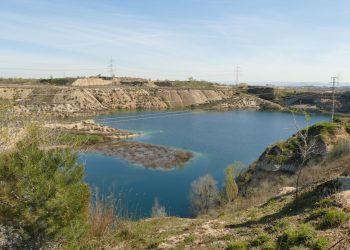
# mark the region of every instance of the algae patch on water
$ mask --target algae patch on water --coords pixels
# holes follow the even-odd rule
[[[173,148],[163,146],[132,141],[114,141],[114,142],[99,144],[97,144],[90,150],[100,152],[109,156],[115,156],[122,159],[127,161],[132,164],[142,165],[147,168],[158,169],[164,169],[169,170],[183,165],[187,162],[194,156],[192,152],[189,152],[184,150]]]

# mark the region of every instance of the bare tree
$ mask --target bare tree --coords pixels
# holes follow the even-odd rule
[[[310,135],[310,116],[305,112],[306,127],[302,130],[296,121],[296,120],[293,112],[294,122],[295,126],[298,132],[296,133],[296,137],[298,141],[297,146],[297,153],[300,159],[298,163],[297,175],[296,186],[295,198],[297,201],[299,193],[300,177],[304,168],[308,165],[307,164],[314,156],[319,154],[319,149],[317,145],[317,140],[319,135],[315,135],[315,136]]]
[[[209,174],[204,176],[203,176],[192,182],[191,186],[190,197],[191,208],[195,214],[205,213],[218,204],[219,200],[219,192],[217,187],[217,183],[214,178],[210,175]]]
[[[154,201],[154,203],[152,207],[151,214],[152,217],[166,217],[167,215],[165,207],[160,205],[159,200],[158,202],[158,198],[155,198]]]

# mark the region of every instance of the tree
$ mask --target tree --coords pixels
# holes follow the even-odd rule
[[[156,197],[154,200],[154,203],[152,207],[151,214],[152,217],[166,217],[167,215],[165,207],[160,205],[158,200]]]
[[[217,187],[217,183],[214,178],[210,175],[209,174],[204,176],[203,176],[192,182],[191,186],[190,197],[190,201],[193,212],[197,215],[198,214],[205,213],[209,211],[209,210],[217,205],[219,200],[219,192]]]
[[[317,145],[317,136],[311,136],[310,131],[310,116],[305,112],[304,114],[306,122],[306,127],[303,129],[300,128],[295,119],[295,116],[294,119],[295,127],[297,128],[298,132],[296,133],[296,137],[298,141],[297,146],[297,153],[299,157],[299,160],[297,174],[295,198],[297,201],[299,193],[300,177],[304,168],[308,165],[307,164],[311,159],[313,157],[318,154],[319,154],[319,149]]]
[[[235,168],[237,165],[238,164],[234,164],[230,166],[228,166],[225,170],[225,192],[226,198],[228,202],[232,202],[237,198],[238,192],[238,187],[235,180],[235,176],[234,174]]]
[[[14,229],[15,233],[21,235],[21,239],[23,248],[34,249],[39,249],[51,242],[58,240],[66,234],[75,225],[82,223],[87,219],[89,199],[89,187],[83,182],[84,170],[83,166],[77,163],[77,155],[68,149],[57,149],[45,150],[40,147],[39,138],[40,131],[35,132],[31,131],[35,134],[29,134],[25,139],[18,143],[14,151],[1,153],[0,156],[0,224],[6,227],[10,227]]]

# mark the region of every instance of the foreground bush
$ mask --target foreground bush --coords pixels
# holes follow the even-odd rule
[[[77,156],[68,150],[57,149],[49,150],[40,149],[37,141],[27,138],[23,143],[19,143],[16,150],[13,152],[0,155],[0,224],[5,228],[11,228],[14,234],[20,236],[16,245],[21,245],[23,249],[38,249],[53,242],[57,242],[67,235],[71,235],[71,229],[85,222],[88,210],[89,196],[88,186],[83,182],[84,170],[83,166],[77,163]]]

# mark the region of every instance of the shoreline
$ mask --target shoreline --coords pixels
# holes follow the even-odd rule
[[[83,121],[72,123],[57,123],[45,124],[44,127],[55,130],[60,130],[63,136],[60,139],[60,145],[55,145],[55,147],[62,147],[74,145],[77,142],[78,149],[84,152],[95,152],[125,160],[132,164],[141,165],[146,168],[169,170],[182,166],[195,156],[193,153],[185,150],[165,146],[133,141],[129,140],[142,134],[113,128],[108,126],[99,124],[92,120],[83,120]]]

